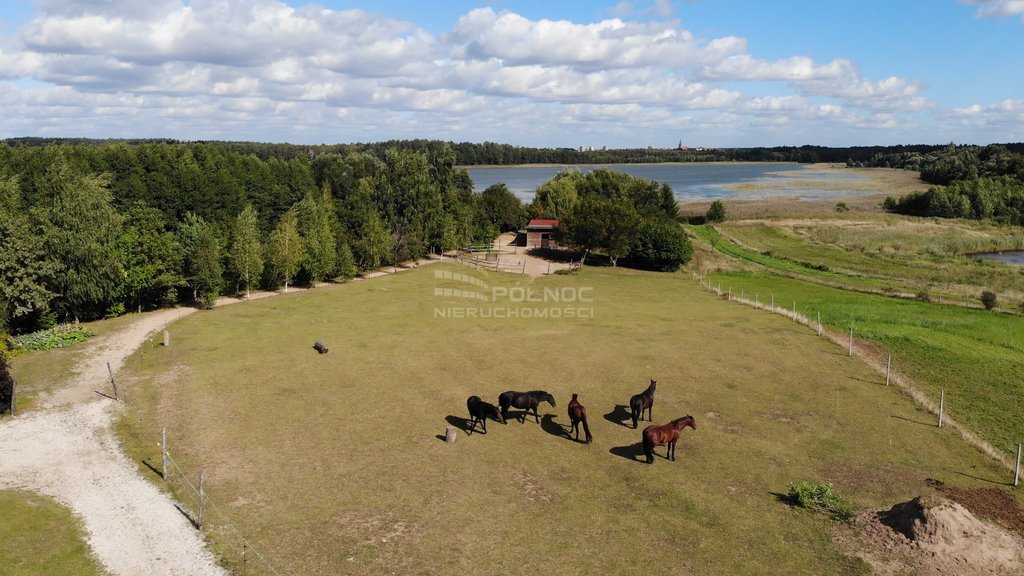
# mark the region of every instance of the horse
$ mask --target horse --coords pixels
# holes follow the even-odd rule
[[[575,430],[575,440],[579,442],[579,427],[581,423],[585,434],[586,440],[588,444],[592,441],[592,436],[588,426],[586,408],[578,402],[578,394],[573,393],[572,398],[568,405],[568,414],[571,424],[570,430]]]
[[[501,413],[504,418],[508,419],[508,409],[511,407],[519,408],[524,410],[521,416],[521,422],[525,424],[525,418],[531,409],[534,413],[537,423],[539,423],[538,406],[541,402],[546,401],[550,403],[553,408],[557,405],[553,396],[545,391],[539,390],[525,392],[507,391],[499,395],[499,404],[501,408]]]
[[[644,392],[632,396],[629,403],[631,410],[631,417],[634,429],[638,428],[638,420],[643,420],[643,411],[648,409],[648,420],[653,421],[652,411],[654,399],[654,395],[657,381],[651,379],[650,384]]]
[[[695,430],[696,426],[694,418],[688,415],[663,425],[652,425],[645,428],[642,433],[642,441],[647,464],[654,464],[654,446],[668,444],[666,458],[675,461],[675,449],[677,441],[684,427],[689,426]]]
[[[467,408],[471,418],[468,433],[470,436],[475,428],[477,422],[481,423],[484,434],[486,431],[486,418],[489,416],[505,425],[505,419],[497,407],[492,404],[485,402],[479,397],[474,395],[467,398]]]

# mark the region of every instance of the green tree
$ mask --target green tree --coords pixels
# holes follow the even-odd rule
[[[60,154],[42,177],[36,186],[44,201],[31,211],[43,241],[43,249],[52,266],[52,273],[45,283],[57,296],[54,302],[55,309],[62,318],[100,318],[109,306],[115,302],[120,294],[123,275],[117,243],[121,233],[123,219],[113,206],[107,180],[99,176],[83,174],[72,169],[64,156]]]
[[[564,239],[570,244],[589,250],[595,250],[606,254],[616,267],[619,258],[629,253],[630,247],[641,223],[641,219],[627,197],[608,198],[595,195],[589,195],[582,198],[561,222],[564,233]]]
[[[347,241],[343,241],[338,249],[337,262],[337,266],[338,276],[345,280],[349,280],[355,277],[357,270],[355,259],[352,251]]]
[[[234,271],[245,284],[247,298],[249,297],[252,282],[259,279],[263,272],[264,266],[263,245],[260,238],[257,212],[251,205],[247,205],[236,218],[233,229],[231,248],[229,254],[231,264]]]
[[[562,172],[540,186],[536,191],[533,204],[533,208],[537,217],[559,219],[566,215],[573,208],[579,197],[577,190],[577,184],[583,176],[577,171],[567,170]]]
[[[693,249],[681,226],[674,222],[666,220],[658,221],[648,220],[641,225],[635,241],[630,252],[630,258],[635,259],[641,264],[668,271],[675,271],[688,262],[692,257]]]
[[[178,287],[186,285],[181,272],[183,261],[181,248],[172,232],[168,230],[165,216],[162,212],[137,200],[126,209],[126,224],[119,240],[119,248],[125,272],[122,288],[126,303],[141,312],[144,307],[173,305]]]
[[[501,183],[490,186],[481,193],[478,199],[478,206],[485,219],[495,225],[501,232],[516,231],[526,224],[527,212],[521,201],[509,190],[505,184]]]
[[[54,295],[45,285],[45,278],[52,276],[51,265],[46,259],[42,239],[32,233],[30,222],[23,214],[16,178],[0,179],[0,330],[10,328],[19,331],[32,331],[39,327],[38,319],[48,311],[49,302]]]
[[[316,282],[327,280],[335,268],[337,251],[332,212],[333,208],[330,198],[327,194],[323,194],[318,198],[310,192],[296,205],[299,218],[299,228],[306,251],[303,267],[308,275],[312,287],[316,287]]]
[[[726,210],[724,204],[718,200],[714,200],[711,204],[705,216],[705,220],[710,223],[721,222],[725,221],[726,217]]]
[[[193,292],[193,299],[201,302],[205,308],[213,308],[223,285],[223,267],[221,263],[221,244],[212,225],[208,224],[204,219],[191,213],[186,213],[184,222],[180,224],[178,237],[183,249],[185,260],[184,269],[187,283]]]
[[[275,281],[280,281],[284,283],[285,292],[301,268],[305,255],[303,242],[298,230],[298,220],[295,211],[289,211],[284,214],[271,234],[268,241],[268,263],[270,267],[271,274]]]

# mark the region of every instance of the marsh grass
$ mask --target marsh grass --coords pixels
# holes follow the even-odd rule
[[[740,307],[699,290],[688,274],[661,274],[603,268],[533,280],[513,275],[480,275],[490,288],[591,289],[593,318],[438,318],[436,288],[466,288],[467,283],[435,278],[434,270],[478,274],[467,269],[440,264],[383,278],[261,300],[192,315],[175,324],[175,346],[144,348],[124,368],[134,377],[133,402],[118,427],[136,461],[158,462],[159,429],[169,427],[173,455],[187,471],[205,467],[211,496],[252,544],[285,572],[297,574],[603,573],[644,574],[689,570],[735,574],[865,574],[869,567],[832,547],[827,517],[798,513],[777,499],[796,478],[817,478],[831,483],[855,505],[883,507],[921,492],[926,476],[957,484],[1004,482],[1004,471],[949,433],[920,423],[922,416],[900,392],[884,386],[873,371],[806,329],[781,318]],[[473,393],[493,402],[501,391],[539,389],[555,394],[558,408],[541,407],[542,423],[489,423],[487,435],[460,433],[454,445],[442,441],[446,425],[465,426],[465,399]],[[622,406],[652,378],[659,380],[653,417],[657,423],[691,413],[699,425],[681,435],[676,462],[665,461],[659,448],[654,466],[641,463],[640,432],[624,425]],[[565,438],[565,404],[575,391],[588,409],[595,442],[586,446]],[[239,552],[213,520],[211,539],[229,567],[239,568]],[[331,350],[320,356],[310,346],[320,338]]]
[[[107,573],[92,555],[84,539],[84,531],[78,521],[69,510],[48,497],[19,490],[0,490],[0,571],[6,576],[78,576],[103,575]]]

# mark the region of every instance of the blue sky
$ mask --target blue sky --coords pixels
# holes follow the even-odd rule
[[[772,0],[449,1],[145,0],[7,0],[0,5],[0,136],[160,137],[306,143],[360,142],[416,137],[540,146],[674,147],[680,140],[689,147],[1024,142],[1024,0]]]

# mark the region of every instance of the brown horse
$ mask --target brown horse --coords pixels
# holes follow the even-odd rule
[[[486,418],[489,416],[495,420],[505,424],[505,420],[498,408],[492,404],[485,402],[479,397],[474,395],[467,398],[467,408],[471,417],[468,431],[468,435],[471,435],[475,428],[478,421],[481,425],[484,433],[486,434]]]
[[[638,425],[638,420],[643,420],[643,411],[648,409],[648,420],[653,421],[652,411],[654,399],[654,395],[657,382],[651,378],[650,384],[644,392],[632,396],[630,400],[631,416],[634,430]]]
[[[568,414],[570,419],[571,425],[570,429],[575,431],[575,440],[579,442],[579,427],[581,423],[585,434],[586,440],[588,444],[592,441],[592,436],[587,421],[587,415],[586,408],[578,402],[578,394],[573,393],[572,398],[568,405]]]
[[[645,428],[642,433],[642,441],[647,463],[652,465],[654,461],[654,446],[668,444],[666,458],[675,461],[675,449],[677,441],[684,427],[689,426],[695,430],[696,426],[694,418],[688,415],[663,425],[652,425]]]

